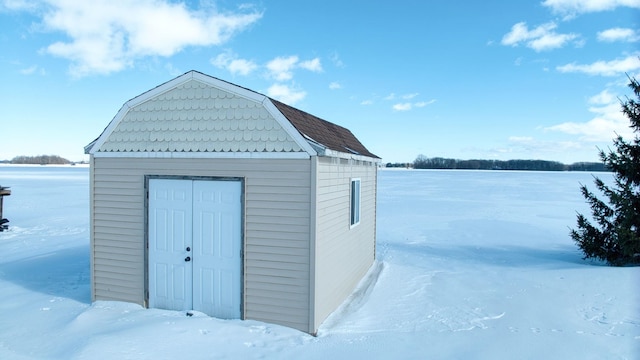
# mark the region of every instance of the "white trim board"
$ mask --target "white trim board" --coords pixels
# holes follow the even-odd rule
[[[242,159],[307,159],[311,156],[305,152],[94,152],[92,155],[96,158],[197,158],[206,159],[219,158]]]

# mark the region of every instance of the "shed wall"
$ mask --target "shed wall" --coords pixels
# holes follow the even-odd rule
[[[310,159],[218,159],[112,158],[93,158],[91,193],[93,300],[117,300],[144,304],[145,274],[145,175],[199,176],[220,177],[241,177],[245,178],[244,209],[244,317],[283,325],[306,331],[309,329],[309,285],[310,201]]]
[[[315,285],[314,330],[349,296],[375,260],[375,246],[377,167],[375,163],[343,159],[319,157],[317,168],[317,198],[316,209],[317,215],[315,250]],[[353,178],[361,178],[361,213],[360,224],[350,227],[350,185]]]

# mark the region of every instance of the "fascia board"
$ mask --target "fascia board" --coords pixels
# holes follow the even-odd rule
[[[103,145],[106,140],[111,134],[115,128],[124,117],[130,108],[127,101],[121,108],[116,115],[108,125],[97,140],[96,140],[91,148],[88,152],[88,154],[95,154],[98,149]]]
[[[266,97],[266,96],[250,90],[241,87],[225,81],[212,77],[205,74],[194,71],[192,71],[192,79],[196,80],[211,86],[237,95],[257,102],[262,103]]]
[[[166,82],[152,89],[145,92],[138,96],[131,99],[125,103],[130,109],[146,101],[170,90],[192,79],[191,71],[173,79]]]
[[[214,159],[309,159],[310,155],[305,152],[96,152],[92,154],[95,158],[179,158]]]
[[[84,154],[90,154],[91,149],[93,148],[98,139],[96,137],[96,139],[84,147]]]
[[[296,142],[301,148],[311,156],[317,156],[318,154],[316,151],[309,143],[291,123],[277,108],[271,101],[267,96],[262,104],[266,107],[265,108],[276,120],[282,127]]]
[[[341,152],[329,149],[326,149],[324,154],[323,155],[323,156],[340,158],[345,159],[349,159],[365,161],[377,163],[381,163],[381,159],[369,157],[363,155],[359,155],[348,153]]]

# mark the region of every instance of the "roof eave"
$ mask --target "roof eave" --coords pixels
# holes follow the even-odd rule
[[[183,158],[206,159],[309,159],[310,155],[306,151],[288,152],[170,152],[166,151],[160,152],[107,152],[100,151],[92,153],[95,158]]]
[[[334,157],[337,158],[373,162],[377,164],[381,163],[381,159],[376,157],[371,157],[363,155],[360,155],[332,150],[327,148],[325,148],[324,154],[318,156]]]
[[[90,143],[84,147],[84,154],[92,154],[92,149],[96,142],[97,142],[98,138],[97,138]]]

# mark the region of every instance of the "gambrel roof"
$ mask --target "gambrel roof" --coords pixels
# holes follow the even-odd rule
[[[85,147],[85,152],[97,156],[139,156],[158,157],[163,156],[206,157],[229,156],[269,156],[292,157],[323,155],[342,157],[354,157],[379,158],[367,150],[349,130],[292,107],[253,91],[195,71],[190,71],[130,100],[124,105],[98,138]]]
[[[367,150],[365,146],[352,134],[350,130],[307,113],[296,108],[292,107],[273,99],[269,99],[305,138],[318,143],[329,149],[340,152],[366,156],[374,158],[379,158]]]

